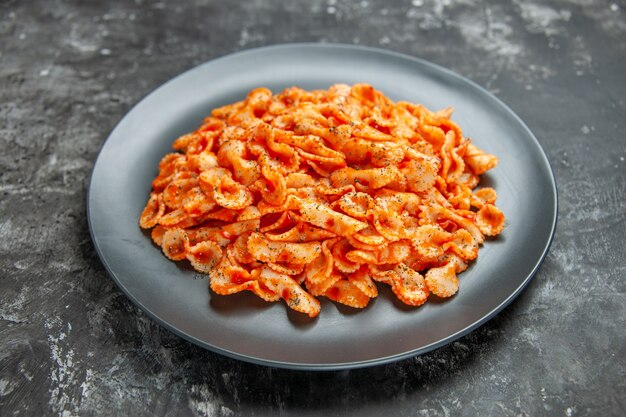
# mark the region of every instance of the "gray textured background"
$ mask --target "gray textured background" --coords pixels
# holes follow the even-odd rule
[[[626,414],[625,330],[626,140],[626,3],[589,0],[500,2],[475,0],[423,1],[191,1],[184,2],[130,1],[0,1],[0,393],[0,415],[271,416],[275,415],[444,416],[456,415],[549,416],[616,416]],[[102,142],[131,106],[163,82],[190,67],[230,52],[268,44],[300,41],[339,42],[382,47],[430,60],[466,76],[496,94],[524,119],[544,146],[556,175],[560,199],[559,222],[553,246],[536,278],[515,302],[487,324],[453,344],[426,355],[388,365],[353,371],[313,373],[273,369],[235,361],[203,350],[163,330],[129,302],[108,277],[91,244],[84,213],[88,177]]]

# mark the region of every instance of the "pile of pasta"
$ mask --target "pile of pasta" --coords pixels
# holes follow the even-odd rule
[[[420,307],[431,294],[448,298],[459,290],[458,276],[478,254],[478,249],[485,237],[499,234],[504,229],[505,217],[495,205],[496,191],[491,188],[477,188],[480,175],[497,165],[497,158],[478,149],[451,119],[452,109],[433,112],[418,104],[394,102],[368,84],[349,85],[338,84],[325,91],[307,91],[293,87],[274,95],[265,87],[251,91],[245,100],[213,110],[196,131],[177,138],[172,147],[177,151],[162,158],[150,197],[140,219],[140,227],[151,230],[152,239],[172,261],[188,260],[196,271],[208,274],[212,291],[226,295],[248,290],[267,301],[284,300],[290,308],[314,317],[320,312],[319,296],[356,308],[364,308],[378,293],[377,282],[388,285],[401,302]]]

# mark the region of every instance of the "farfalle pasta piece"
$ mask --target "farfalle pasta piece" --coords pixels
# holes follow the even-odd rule
[[[318,316],[320,309],[320,304],[318,300],[308,293],[292,278],[288,275],[279,273],[268,267],[262,267],[260,273],[259,280],[270,290],[278,294],[287,304],[291,308],[295,310],[306,314],[311,317]]]
[[[383,270],[370,266],[371,277],[375,280],[390,285],[393,292],[403,303],[413,306],[419,306],[425,303],[428,298],[430,291],[423,276],[413,269],[403,264],[399,264],[392,269]]]
[[[435,262],[444,252],[443,244],[449,241],[452,237],[451,233],[447,232],[437,225],[424,225],[419,227],[414,231],[412,241],[413,246],[421,258],[426,260],[428,262]]]
[[[434,267],[428,270],[425,277],[426,284],[431,292],[436,295],[443,298],[451,297],[453,295],[457,293],[459,286],[459,281],[457,276],[457,272],[460,272],[464,265],[459,259],[458,257],[452,257],[445,265],[438,267]]]
[[[239,235],[232,244],[229,244],[227,249],[229,254],[233,257],[236,263],[241,264],[251,264],[257,261],[256,260],[253,255],[249,252],[247,244],[249,238],[252,232],[245,232]]]
[[[369,226],[348,237],[354,239],[366,245],[371,246],[378,246],[386,244],[389,241],[382,235],[372,226]],[[362,248],[357,244],[352,244],[355,246]],[[368,250],[369,248],[365,249]]]
[[[312,261],[307,264],[305,268],[305,276],[306,282],[311,283],[315,285],[320,283],[326,279],[332,274],[334,267],[334,260],[331,251],[332,248],[339,238],[329,239],[322,242],[321,247],[321,253]]]
[[[257,205],[257,207],[260,211],[262,215],[277,213],[282,213],[286,211],[292,210],[296,210],[300,208],[300,204],[302,199],[294,195],[288,195],[283,204],[278,206],[270,204],[264,201],[260,201]]]
[[[393,242],[402,239],[405,235],[404,223],[401,216],[396,212],[391,211],[386,207],[382,207],[376,206],[373,211],[374,213],[372,224],[376,231],[388,241]]]
[[[471,205],[478,208],[482,208],[486,204],[495,204],[497,196],[496,191],[490,187],[486,187],[481,189],[474,191],[470,197]]]
[[[260,164],[284,174],[298,171],[300,159],[294,148],[284,143],[280,143],[275,140],[275,128],[264,122],[259,121],[248,123],[248,148],[251,153],[259,158]]]
[[[204,241],[212,241],[217,243],[221,246],[226,246],[233,240],[234,240],[241,235],[258,230],[260,223],[260,219],[253,219],[244,221],[230,223],[219,226],[204,226],[188,230],[187,233],[189,239],[192,244]]]
[[[366,250],[358,249],[350,251],[345,255],[346,259],[357,265],[365,264],[368,265],[395,264],[401,263],[410,255],[411,245],[407,242],[401,242],[395,241],[374,250]]]
[[[300,203],[300,211],[304,220],[314,225],[330,231],[340,236],[348,236],[367,227],[367,223],[354,219],[348,216],[333,210],[328,206],[311,200],[305,200]]]
[[[223,168],[212,168],[209,170],[205,171],[200,174],[201,187],[206,194],[212,197],[215,202],[222,207],[227,209],[238,210],[245,208],[251,204],[253,197],[251,191],[243,185],[232,179],[230,171]]]
[[[161,195],[155,192],[152,192],[148,201],[140,216],[140,226],[145,229],[149,229],[154,227],[158,224],[160,219],[165,212],[165,204]]]
[[[415,152],[415,156],[400,168],[401,171],[407,179],[407,185],[410,191],[415,192],[423,192],[433,187],[438,174],[440,163],[437,158]]]
[[[261,169],[263,178],[254,183],[258,184],[258,188],[264,201],[275,206],[282,205],[285,201],[287,197],[287,187],[284,175],[270,167],[266,161],[266,157],[260,158],[262,168]]]
[[[368,219],[374,207],[374,199],[369,194],[360,192],[351,192],[343,195],[338,201],[338,205],[344,213],[352,217],[362,220]]]
[[[344,278],[339,272],[333,272],[327,276],[322,277],[321,279],[317,281],[305,280],[305,285],[309,293],[315,296],[324,296],[327,290],[340,280]]]
[[[290,145],[296,149],[305,159],[330,163],[340,166],[345,166],[344,154],[340,152],[328,147],[323,139],[317,136],[311,135],[296,135],[282,133],[284,134],[278,136],[277,141]]]
[[[158,220],[158,224],[168,227],[181,227],[181,223],[185,222],[187,220],[192,220],[192,224],[194,219],[190,219],[189,215],[181,208],[177,208],[177,209],[170,211],[165,214],[161,215]]]
[[[240,212],[239,210],[235,210],[221,207],[217,207],[212,211],[203,215],[202,218],[207,221],[213,220],[225,222],[236,222],[239,216]]]
[[[292,211],[287,210],[282,212],[270,213],[262,217],[262,222],[260,232],[264,233],[268,233],[277,230],[285,230],[291,228],[294,224]]]
[[[377,252],[357,249],[358,250],[353,250],[346,254],[346,259],[354,265],[352,269],[357,269],[361,264],[370,265],[374,265],[378,264],[378,256]]]
[[[217,204],[205,194],[200,187],[195,187],[188,190],[182,201],[182,209],[188,214],[192,216],[197,216],[206,214],[212,211]]]
[[[294,188],[311,187],[317,185],[317,180],[310,175],[303,173],[297,172],[295,173],[291,173],[286,176],[286,184],[287,188]]]
[[[406,240],[400,241],[392,242],[380,249],[378,253],[378,263],[389,264],[399,264],[403,262],[409,256],[411,248],[411,244]]]
[[[229,262],[228,257],[222,257],[221,262],[209,272],[209,278],[210,288],[216,293],[222,295],[229,295],[248,290],[264,300],[270,302],[280,301],[281,295],[266,286],[259,280],[261,269],[252,270],[252,274],[243,268],[233,265]]]
[[[247,188],[228,177],[221,177],[216,183],[213,197],[216,203],[225,208],[235,210],[239,210],[245,208],[251,204],[253,197],[251,192]]]
[[[324,292],[324,296],[336,302],[355,308],[363,308],[367,306],[370,300],[370,298],[360,290],[358,286],[351,281],[344,279],[340,279],[335,282]]]
[[[491,188],[476,189],[483,173],[497,165],[497,158],[476,147],[453,120],[451,107],[433,113],[421,104],[394,102],[368,84],[335,85],[326,90],[306,91],[293,86],[276,95],[266,88],[255,88],[242,101],[214,109],[197,130],[181,136],[173,142],[174,151],[161,158],[148,200],[139,218],[139,226],[150,231],[153,242],[173,261],[188,261],[194,269],[208,275],[211,289],[222,296],[248,290],[270,303],[283,299],[290,308],[313,317],[320,313],[318,296],[355,308],[364,308],[378,293],[377,282],[389,285],[397,298],[405,304],[418,307],[432,294],[449,298],[459,290],[458,276],[476,257],[485,236],[495,236],[504,230],[506,219],[495,205],[496,191]]]
[[[319,184],[315,187],[315,191],[319,194],[326,196],[341,196],[347,193],[355,192],[355,187],[350,184],[342,186],[336,187],[332,186],[328,180],[324,178],[319,180]]]
[[[467,147],[467,152],[465,153],[464,160],[466,164],[470,167],[474,174],[478,175],[482,175],[487,171],[495,167],[498,163],[498,159],[494,155],[488,154],[484,152],[471,143]]]
[[[238,213],[237,218],[238,223],[242,221],[259,219],[263,216],[257,206],[248,206],[243,210]]]
[[[446,179],[447,182],[451,183],[455,183],[465,170],[465,163],[462,158],[458,155],[456,145],[457,141],[457,137],[454,131],[451,130],[446,133],[444,144],[441,150],[442,159],[441,176]]]
[[[278,234],[266,233],[265,235],[269,240],[287,242],[303,242],[320,241],[337,236],[335,234],[327,230],[316,227],[306,223],[297,223],[296,225],[287,231]]]
[[[347,240],[354,249],[362,249],[360,250],[375,252],[380,250],[386,246],[389,242],[385,240],[380,244],[368,244],[361,241],[355,238],[356,234],[346,238]]]
[[[443,251],[450,251],[467,260],[472,260],[476,258],[478,254],[478,242],[474,240],[470,233],[464,229],[459,229],[453,233],[452,240],[442,244]]]
[[[305,264],[297,263],[288,263],[272,262],[268,262],[267,265],[268,266],[275,271],[284,274],[292,276],[301,274],[306,266]]]
[[[171,228],[164,232],[161,238],[161,246],[165,256],[171,260],[176,261],[181,260],[186,258],[186,252],[189,242],[187,234],[183,229],[177,228]]]
[[[259,233],[252,233],[247,242],[248,250],[255,258],[262,262],[286,262],[296,264],[307,264],[316,258],[319,254],[321,250],[321,244],[318,242],[294,243],[271,241],[263,236]]]
[[[247,157],[247,150],[245,142],[238,140],[228,140],[221,146],[217,155],[217,160],[221,166],[231,168],[234,178],[242,184],[246,186],[251,185],[260,178],[261,173],[259,165],[256,160],[249,160]]]
[[[478,253],[478,243],[466,229],[459,229],[452,233],[446,231],[437,225],[426,225],[418,227],[413,234],[412,244],[414,248],[426,262],[435,262],[447,251],[453,252],[462,257],[469,260],[475,259]]]
[[[482,243],[484,241],[484,237],[480,229],[475,222],[456,213],[452,210],[442,206],[430,206],[423,208],[422,213],[427,220],[432,224],[437,224],[437,222],[445,221],[449,221],[467,230],[478,243]]]
[[[183,178],[172,181],[164,190],[163,193],[163,199],[167,207],[173,209],[177,209],[181,207],[184,199],[187,192],[198,185],[198,180],[195,178]]]
[[[424,121],[419,124],[418,130],[421,138],[422,138],[430,144],[435,151],[437,151],[441,149],[445,141],[445,135],[444,131],[440,127],[428,124],[428,122]]]
[[[173,177],[181,172],[186,170],[185,164],[187,163],[187,157],[184,155],[176,153],[172,153],[164,155],[159,164],[159,174],[152,182],[152,187],[155,192],[162,192],[165,187],[172,181]]]
[[[348,280],[355,286],[365,295],[370,298],[374,298],[378,296],[378,290],[375,284],[370,275],[369,267],[365,264],[361,264],[358,270],[348,275]]]
[[[493,236],[500,234],[504,228],[505,222],[505,218],[503,213],[498,208],[491,204],[485,204],[476,214],[476,222],[481,232],[486,235]]]
[[[208,274],[221,259],[223,255],[223,252],[221,248],[217,243],[210,241],[204,241],[185,248],[185,255],[195,270]]]
[[[353,249],[348,240],[344,238],[339,241],[334,245],[332,249],[332,253],[334,265],[336,269],[343,273],[349,274],[353,273],[359,269],[360,263],[353,261],[347,257],[347,254],[353,250]]]
[[[332,173],[330,177],[330,182],[333,187],[340,187],[349,185],[353,185],[364,190],[374,190],[379,189],[391,183],[399,178],[403,174],[394,166],[389,167],[365,169],[356,169],[348,167],[340,169]]]
[[[191,171],[202,172],[209,169],[214,168],[219,166],[219,162],[216,155],[212,152],[202,152],[199,154],[190,155],[188,159],[188,166]]]
[[[452,187],[454,189],[453,196],[449,197],[448,201],[455,209],[464,210],[469,210],[472,205],[472,193],[470,188],[462,185],[456,185]]]
[[[152,229],[150,234],[153,241],[158,247],[162,247],[163,236],[167,230],[170,230],[168,228],[164,227],[161,225],[157,225]]]

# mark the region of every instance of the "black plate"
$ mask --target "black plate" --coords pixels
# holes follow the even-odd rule
[[[102,262],[123,292],[152,318],[175,333],[203,347],[242,360],[278,367],[321,370],[362,367],[389,362],[420,354],[449,343],[481,325],[509,304],[529,282],[548,250],[556,224],[557,197],[554,179],[546,156],[531,132],[507,106],[476,84],[444,68],[407,56],[375,49],[342,45],[294,44],[249,50],[217,59],[189,70],[160,87],[135,106],[111,133],[99,155],[92,174],[88,198],[88,216],[92,238]],[[482,245],[477,261],[460,276],[460,293],[443,303],[430,302],[419,308],[409,308],[399,303],[388,289],[381,288],[381,293],[366,309],[358,311],[321,299],[322,311],[316,320],[290,311],[283,302],[267,304],[248,293],[225,297],[209,293],[207,281],[183,263],[171,263],[138,227],[138,219],[149,194],[151,181],[157,173],[157,164],[177,136],[195,129],[212,108],[243,99],[248,91],[262,85],[276,92],[291,86],[326,89],[334,83],[370,83],[393,99],[421,103],[434,110],[454,106],[454,119],[479,147],[500,157],[500,164],[482,179],[498,191],[498,205],[507,216],[507,227],[500,237]]]

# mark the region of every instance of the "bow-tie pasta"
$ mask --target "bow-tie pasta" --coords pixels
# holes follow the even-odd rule
[[[188,260],[196,270],[208,275],[211,289],[222,296],[248,290],[267,301],[284,300],[290,308],[314,317],[320,313],[319,296],[356,308],[364,308],[378,293],[377,282],[388,285],[400,301],[412,306],[423,305],[431,294],[449,298],[459,290],[458,276],[476,256],[485,236],[496,236],[504,229],[505,217],[495,205],[496,191],[491,188],[478,188],[480,175],[497,165],[497,158],[478,149],[451,119],[451,109],[432,112],[422,105],[392,101],[370,85],[335,85],[326,91],[306,91],[293,87],[275,95],[265,87],[252,90],[245,100],[213,110],[196,131],[182,136],[172,144],[176,152],[165,155],[159,165],[159,173],[152,183],[152,191],[140,219],[140,227],[151,230],[151,237],[171,261]]]

